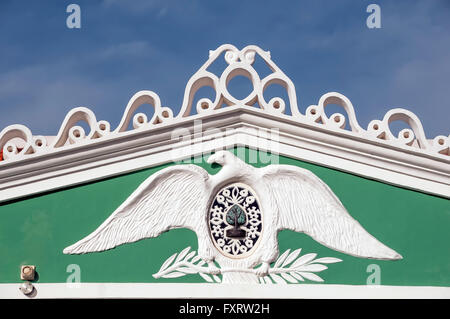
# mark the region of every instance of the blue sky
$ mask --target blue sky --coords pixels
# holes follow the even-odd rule
[[[48,0],[34,1],[0,0],[0,129],[8,125],[18,123],[27,125],[35,135],[56,135],[67,111],[78,106],[86,106],[93,110],[99,120],[108,120],[115,129],[129,99],[136,92],[143,89],[155,91],[160,97],[164,106],[170,106],[176,115],[181,106],[185,85],[191,75],[207,60],[209,50],[228,42],[240,48],[252,43],[271,51],[273,61],[289,76],[296,86],[299,107],[302,114],[309,105],[317,103],[321,95],[330,91],[337,91],[347,96],[354,105],[360,125],[365,128],[372,119],[381,119],[388,110],[395,107],[403,107],[415,113],[422,120],[428,139],[440,134],[449,135],[450,100],[447,96],[450,86],[450,1],[443,0],[411,1],[344,1],[323,0],[305,1],[215,1],[135,0],[131,1],[111,0],[70,1]],[[375,2],[381,6],[382,29],[368,29],[366,25],[366,6]],[[81,29],[67,29],[66,24],[66,8],[71,2],[81,6]]]

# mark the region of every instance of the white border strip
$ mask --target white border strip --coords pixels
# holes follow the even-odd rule
[[[60,283],[35,283],[35,292],[32,297],[25,296],[19,289],[20,283],[12,284],[0,284],[0,299],[9,299],[62,298],[167,298],[175,299],[188,298],[220,299],[221,298],[270,299],[357,299],[450,299],[450,287],[404,286],[386,286],[311,284],[283,285],[243,285],[209,284],[147,283],[78,283],[74,284]]]

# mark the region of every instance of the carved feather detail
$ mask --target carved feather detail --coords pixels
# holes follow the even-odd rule
[[[205,187],[206,181],[209,177],[208,173],[200,167],[193,165],[182,165],[166,168],[151,176],[139,186],[125,202],[102,224],[91,234],[64,250],[64,254],[76,254],[101,251],[110,249],[122,244],[134,242],[146,238],[155,237],[168,230],[181,227],[188,228],[196,232],[197,236],[207,236],[206,222],[204,218],[208,193]]]
[[[277,226],[278,230],[287,229],[307,234],[320,243],[335,250],[359,257],[382,259],[402,259],[401,255],[380,242],[371,235],[350,215],[337,197],[325,183],[310,171],[295,166],[277,165],[263,168],[261,173],[264,180],[271,187],[268,187],[271,198],[278,210],[279,217]]]

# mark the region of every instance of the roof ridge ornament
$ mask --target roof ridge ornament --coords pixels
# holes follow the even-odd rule
[[[189,80],[186,86],[180,113],[174,117],[172,109],[162,106],[158,95],[151,91],[139,91],[130,99],[119,124],[113,132],[108,121],[97,121],[95,114],[87,107],[77,107],[68,112],[55,139],[49,142],[44,136],[34,136],[26,126],[18,124],[8,126],[0,132],[0,148],[3,152],[3,161],[0,162],[0,166],[12,160],[20,160],[31,154],[55,152],[70,145],[100,141],[105,137],[114,137],[126,133],[131,122],[134,130],[151,130],[156,126],[178,122],[190,116],[196,91],[205,86],[211,87],[217,92],[213,102],[207,98],[200,98],[195,108],[199,117],[207,116],[221,108],[223,104],[235,107],[254,108],[257,103],[261,110],[275,117],[292,118],[302,124],[319,126],[331,132],[346,131],[346,116],[338,112],[328,117],[325,112],[325,107],[330,104],[340,105],[344,110],[349,121],[350,132],[363,139],[380,141],[395,147],[417,149],[432,156],[447,159],[450,154],[450,136],[439,135],[432,140],[427,140],[422,124],[415,114],[405,109],[397,108],[388,111],[382,120],[372,120],[366,130],[359,125],[354,108],[350,100],[342,94],[335,92],[326,93],[319,100],[318,104],[309,106],[303,116],[298,109],[295,85],[271,59],[270,52],[251,44],[240,50],[229,44],[225,44],[209,52],[209,58]],[[253,91],[243,99],[236,99],[227,89],[228,83],[238,75],[246,76],[253,84]],[[286,103],[281,97],[275,97],[267,102],[263,95],[266,88],[274,83],[286,88],[291,115],[286,115]],[[206,69],[223,54],[228,65],[219,77]],[[272,73],[261,79],[258,72],[252,67],[257,54],[266,63]],[[401,130],[396,138],[389,128],[390,123],[397,120],[405,122],[411,128]],[[143,112],[133,115],[142,104],[151,104],[155,112],[150,121]],[[81,120],[89,125],[90,130],[87,134],[82,127],[76,125]],[[21,140],[24,147],[18,147],[16,140]]]
[[[205,86],[210,86],[215,90],[216,96],[214,102],[207,98],[203,98],[198,101],[196,108],[198,114],[210,113],[219,108],[224,104],[229,106],[236,105],[242,105],[253,106],[257,102],[261,109],[273,114],[285,113],[285,101],[278,97],[273,98],[268,102],[265,101],[263,94],[265,89],[272,84],[278,84],[282,86],[286,89],[289,100],[291,114],[296,117],[305,118],[298,110],[295,86],[293,83],[271,59],[269,51],[264,51],[260,48],[254,45],[247,46],[241,50],[230,44],[225,44],[213,51],[209,51],[209,58],[197,72],[191,77],[186,86],[182,107],[177,117],[186,117],[190,115],[193,101],[196,92],[201,88]],[[253,89],[251,93],[243,99],[236,99],[227,89],[228,83],[235,77],[240,75],[246,77],[253,83]],[[256,53],[262,58],[273,73],[261,79],[257,71],[252,66],[255,60]],[[224,52],[224,58],[228,66],[219,77],[207,70],[217,58]]]

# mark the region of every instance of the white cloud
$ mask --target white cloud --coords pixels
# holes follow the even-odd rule
[[[133,41],[131,42],[121,43],[109,46],[97,53],[99,58],[133,58],[146,55],[152,55],[157,54],[157,50],[150,46],[148,42],[144,41]]]
[[[131,1],[115,0],[103,0],[102,6],[106,8],[119,8],[123,10],[137,14],[147,14],[153,12],[160,12],[163,8],[167,8],[166,4],[169,0],[163,1],[165,0],[135,0]]]

